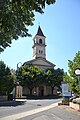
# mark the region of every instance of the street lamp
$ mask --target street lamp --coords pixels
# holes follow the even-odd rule
[[[17,66],[16,75],[16,82],[18,82],[18,68],[23,65],[22,64],[20,61],[18,64],[17,62]]]
[[[16,78],[15,91],[15,100],[16,98],[16,85],[19,85],[18,76],[18,68],[23,65],[22,64],[20,61],[18,64],[17,62],[17,67],[16,74]]]
[[[76,69],[75,72],[75,73],[78,77],[78,78],[79,88],[80,86],[80,69]]]

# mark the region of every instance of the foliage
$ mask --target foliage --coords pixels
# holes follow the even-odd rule
[[[62,80],[63,82],[63,76],[64,72],[63,69],[57,68],[59,69],[47,69],[45,73],[45,81],[44,81],[46,84],[51,86],[52,87],[58,86],[56,87],[60,88],[61,82]]]
[[[74,61],[68,60],[68,62],[69,72],[71,77],[76,78],[75,71],[78,67],[80,70],[80,51],[78,51],[75,56],[73,60]]]
[[[67,73],[68,72],[65,72],[63,78],[64,81],[67,82],[71,82],[72,79],[71,78]]]
[[[8,94],[13,90],[14,81],[12,80],[14,79],[8,66],[7,68],[3,61],[0,61],[0,93],[1,95]]]
[[[43,9],[44,9],[47,3],[49,5],[55,3],[55,0],[0,0],[0,52],[4,51],[5,48],[11,44],[13,39],[17,40],[20,37],[18,36],[23,37],[30,36],[32,35],[28,33],[28,26],[32,26],[33,24],[33,23],[35,16],[35,12],[43,13]]]
[[[35,86],[39,86],[40,82],[41,84],[43,70],[42,69],[37,67],[37,66],[32,65],[28,66],[24,65],[25,66],[21,66],[23,67],[19,69],[18,73],[18,77],[21,83],[20,84],[24,85],[22,86],[27,86],[30,90],[30,94],[32,94],[32,90]]]
[[[78,51],[75,56],[73,60],[71,61],[72,60],[68,60],[69,74],[70,75],[65,74],[64,78],[66,78],[64,79],[70,82],[70,87],[73,92],[76,93],[80,94],[80,90],[78,82],[78,78],[75,73],[76,68],[77,69],[80,69],[80,51]]]
[[[18,74],[18,78],[19,80],[21,85],[26,86],[30,89],[30,90],[32,94],[32,90],[33,88],[42,84],[51,86],[53,92],[53,89],[56,85],[59,89],[60,88],[61,82],[62,80],[63,82],[63,77],[64,71],[63,70],[58,68],[59,69],[53,70],[55,69],[48,69],[44,72],[41,68],[39,68],[36,66],[32,65],[28,66],[25,65],[23,66],[20,68],[19,67]]]
[[[55,86],[58,87],[59,91],[60,89],[61,81],[63,81],[63,74],[64,74],[63,70],[58,68],[59,69],[56,69],[52,68],[54,69],[50,68],[52,69],[47,69],[44,75],[45,76],[44,83],[45,84],[51,86],[52,90],[52,96],[53,94],[53,90]]]
[[[77,92],[76,88],[77,90],[77,84],[76,79],[72,78],[71,76],[66,73],[65,73],[63,78],[65,82],[68,82],[69,84],[69,88],[70,90],[75,92],[76,93]]]

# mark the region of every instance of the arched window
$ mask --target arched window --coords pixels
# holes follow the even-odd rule
[[[39,43],[42,44],[42,39],[39,39]]]
[[[39,50],[39,54],[43,54],[43,51],[41,50]]]
[[[40,49],[39,52],[40,54]]]

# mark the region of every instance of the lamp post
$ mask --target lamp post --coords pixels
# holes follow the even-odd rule
[[[23,65],[22,64],[20,61],[18,64],[17,62],[17,66],[16,75],[16,82],[18,82],[18,68]],[[20,66],[19,67],[19,65],[20,65]]]
[[[78,78],[78,83],[80,88],[80,69],[76,69],[75,71],[75,75],[76,74]]]
[[[16,74],[16,78],[15,91],[15,100],[16,98],[16,94],[17,90],[16,92],[17,87],[16,89],[17,83],[19,86],[18,75],[18,68],[23,65],[22,64],[20,61],[18,64],[17,62],[17,67]],[[19,65],[20,65],[20,66],[19,67]]]

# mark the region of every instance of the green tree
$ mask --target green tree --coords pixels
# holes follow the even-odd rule
[[[44,75],[45,80],[44,78],[44,84],[51,86],[52,90],[52,94],[53,96],[54,83],[53,77],[53,73],[54,69],[47,69]]]
[[[49,5],[55,3],[55,0],[0,0],[0,52],[4,51],[5,48],[11,44],[13,39],[17,40],[20,37],[18,36],[23,37],[30,36],[32,35],[28,33],[28,26],[32,26],[33,24],[33,23],[35,16],[35,12],[43,13],[43,9],[44,9],[47,3]]]
[[[75,71],[77,68],[80,69],[80,51],[78,51],[75,56],[73,60],[71,61],[72,60],[68,60],[69,73],[71,78],[71,85],[70,83],[72,91],[76,93],[80,94],[80,90],[78,82],[78,78],[75,73]]]
[[[44,75],[45,79],[44,80],[44,84],[51,86],[52,90],[52,96],[53,94],[53,90],[56,85],[60,90],[61,81],[63,81],[63,77],[64,73],[63,69],[57,68],[59,69],[47,69]]]
[[[8,95],[13,89],[14,82],[13,77],[9,68],[8,66],[7,68],[3,61],[0,61],[0,94],[3,95],[7,94]]]
[[[69,86],[69,89],[73,91],[72,85],[73,81],[72,76],[71,78],[69,74],[66,73],[68,72],[65,72],[63,77],[63,81],[66,82],[68,82]]]
[[[30,95],[32,95],[32,92],[33,88],[37,86],[41,83],[42,79],[42,74],[43,70],[42,69],[37,67],[37,66],[32,65],[28,66],[25,65],[21,67],[18,72],[18,78],[20,82],[21,85],[26,86],[28,87],[30,91]]]

